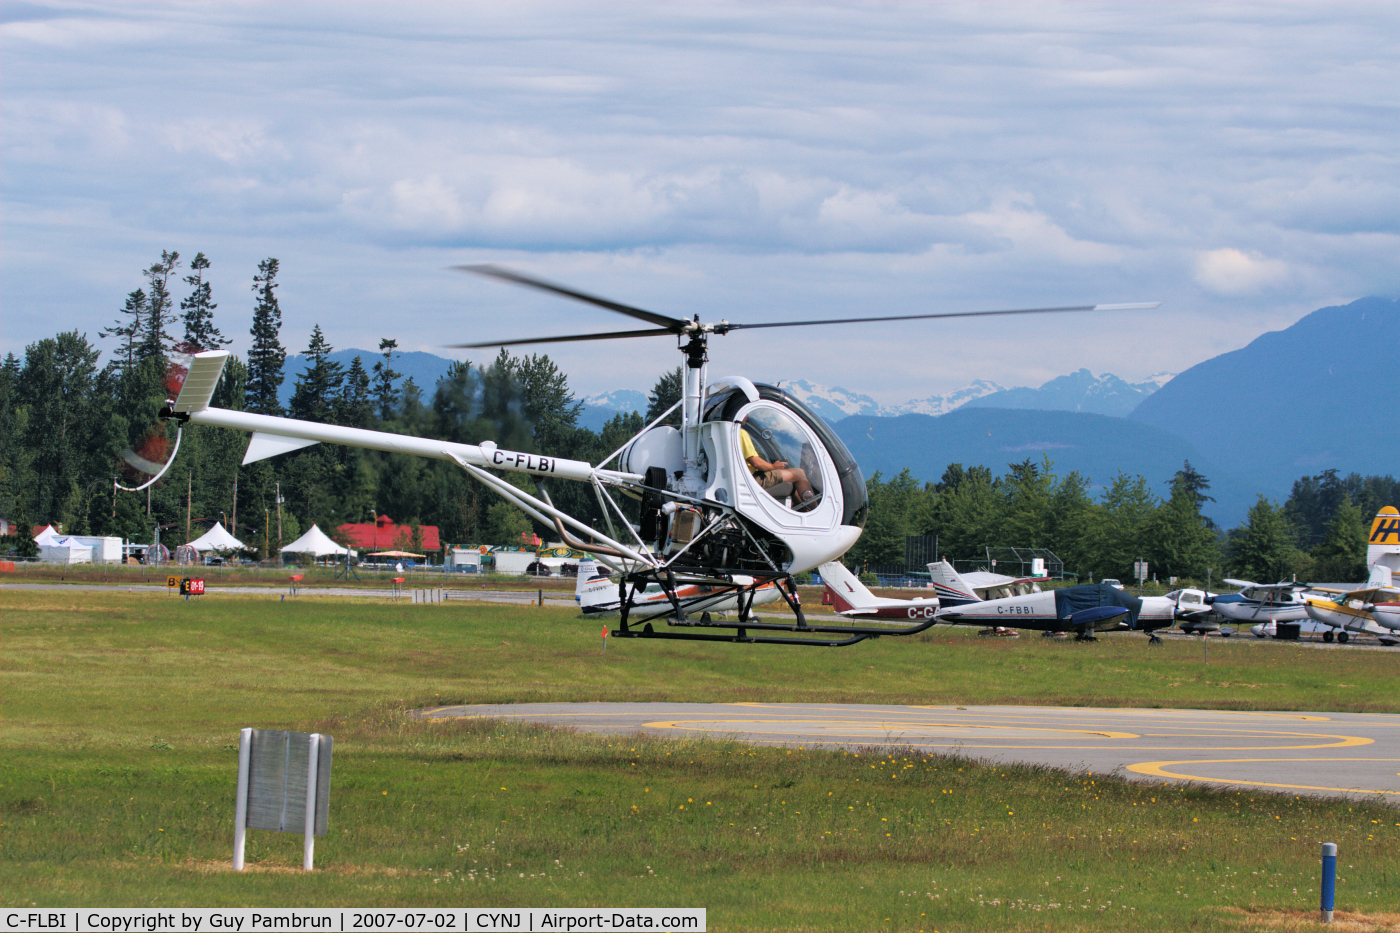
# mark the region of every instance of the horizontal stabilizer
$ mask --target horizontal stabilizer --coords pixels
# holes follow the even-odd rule
[[[192,358],[181,389],[172,409],[175,414],[186,414],[207,408],[221,376],[223,368],[230,353],[225,350],[200,352]]]
[[[318,441],[256,432],[251,437],[242,465],[246,465],[254,462],[314,445]]]

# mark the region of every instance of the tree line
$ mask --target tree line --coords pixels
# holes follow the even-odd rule
[[[55,521],[69,534],[113,535],[148,543],[156,532],[172,550],[220,519],[259,555],[271,554],[315,523],[334,538],[339,525],[388,515],[401,524],[438,526],[444,543],[509,543],[527,531],[552,535],[447,462],[323,444],[241,467],[246,440],[241,432],[185,424],[177,461],[163,478],[141,494],[118,492],[112,484],[144,478],[130,464],[168,460],[178,426],[158,420],[172,360],[194,350],[226,347],[202,252],[184,267],[178,251],[163,251],[97,337],[110,341],[106,365],[98,365],[103,351],[76,330],[38,341],[0,363],[0,514],[25,530],[7,546],[23,548],[29,525]],[[986,467],[949,464],[938,483],[918,483],[907,469],[894,478],[869,477],[871,507],[865,532],[847,559],[855,563],[903,563],[906,535],[936,535],[941,555],[968,559],[1000,546],[1049,548],[1081,579],[1130,578],[1133,561],[1145,557],[1156,575],[1204,579],[1207,569],[1266,581],[1298,576],[1347,582],[1364,576],[1365,536],[1377,508],[1400,501],[1400,483],[1391,477],[1338,476],[1335,470],[1299,479],[1282,508],[1261,496],[1244,524],[1225,533],[1201,513],[1211,484],[1187,462],[1159,497],[1142,477],[1120,474],[1096,497],[1086,476],[1056,476],[1051,460],[1011,464],[1000,478]],[[504,350],[487,363],[457,362],[435,386],[424,388],[393,369],[396,341],[382,338],[377,358],[340,365],[319,323],[314,326],[286,407],[281,402],[286,356],[278,294],[279,261],[268,257],[251,276],[250,348],[245,359],[231,355],[212,401],[213,406],[475,444],[489,438],[503,447],[598,463],[681,397],[680,368],[662,374],[652,389],[647,413],[618,414],[598,432],[577,425],[582,406],[548,355],[514,356]],[[587,485],[562,481],[547,490],[557,505],[601,527],[601,506]],[[527,489],[533,482],[519,473],[504,478]]]
[[[1228,575],[1265,583],[1295,578],[1323,582],[1355,582],[1366,577],[1365,557],[1370,520],[1382,506],[1400,503],[1400,482],[1393,477],[1339,476],[1336,469],[1298,479],[1283,507],[1261,494],[1241,525],[1225,532],[1203,513],[1211,483],[1188,462],[1171,478],[1164,496],[1157,495],[1142,476],[1118,473],[1098,497],[1091,495],[1089,479],[1076,472],[1058,476],[1049,457],[1012,464],[1000,478],[983,466],[949,465],[938,483],[918,483],[906,469],[888,481],[878,473],[867,481],[872,504],[865,532],[850,553],[847,562],[865,565],[904,564],[906,535],[937,536],[939,555],[954,559],[977,559],[996,547],[1046,548],[1059,556],[1068,572],[1089,583],[1105,578],[1132,579],[1134,562],[1142,558],[1158,580],[1176,577],[1202,583]]]

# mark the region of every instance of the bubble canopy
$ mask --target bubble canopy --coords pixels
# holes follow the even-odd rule
[[[797,398],[774,386],[755,382],[754,387],[758,392],[759,399],[785,409],[815,435],[834,465],[842,492],[843,510],[841,525],[863,528],[868,515],[869,500],[865,481],[859,466],[845,445],[828,424]],[[706,400],[703,421],[739,421],[739,412],[751,401],[740,388],[732,387],[713,394]]]

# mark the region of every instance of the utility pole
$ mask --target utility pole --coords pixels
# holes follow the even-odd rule
[[[187,510],[186,533],[186,543],[190,542],[191,522],[192,484],[192,470],[187,475]]]
[[[280,494],[280,482],[275,484],[275,496],[277,508],[278,520],[278,530],[279,552],[283,543],[282,526],[282,512],[281,505],[283,500]]]
[[[238,481],[236,473],[233,482],[233,497],[231,513],[231,524],[230,533],[237,538],[236,527],[237,489],[238,488]]]

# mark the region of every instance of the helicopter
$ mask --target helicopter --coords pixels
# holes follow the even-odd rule
[[[598,297],[495,265],[468,265],[453,269],[555,294],[643,321],[649,328],[451,345],[463,349],[664,336],[674,338],[684,361],[681,399],[598,465],[539,453],[504,450],[489,440],[471,445],[210,407],[228,351],[194,353],[177,396],[160,411],[162,419],[223,427],[252,433],[243,464],[325,442],[447,460],[539,522],[553,527],[565,545],[587,552],[614,573],[618,588],[619,621],[610,636],[841,647],[882,635],[905,636],[927,630],[933,618],[898,624],[852,621],[811,625],[802,611],[794,576],[840,557],[857,542],[870,509],[865,480],[858,465],[836,433],[797,398],[777,387],[738,376],[708,376],[708,338],[753,329],[1067,312],[1146,310],[1160,303],[1110,304],[741,324],[671,317]],[[593,528],[553,505],[546,484],[554,479],[589,483],[603,509],[607,529]],[[792,613],[793,621],[760,618],[752,612],[757,601],[769,601],[774,588]],[[535,479],[538,496],[518,488],[491,471],[526,473]],[[714,619],[704,608],[717,598],[736,607],[732,618]],[[640,500],[640,522],[630,521],[617,496]],[[708,598],[698,604],[684,595],[701,586]],[[664,592],[665,600],[640,598],[650,588]],[[664,423],[679,408],[681,428]]]

